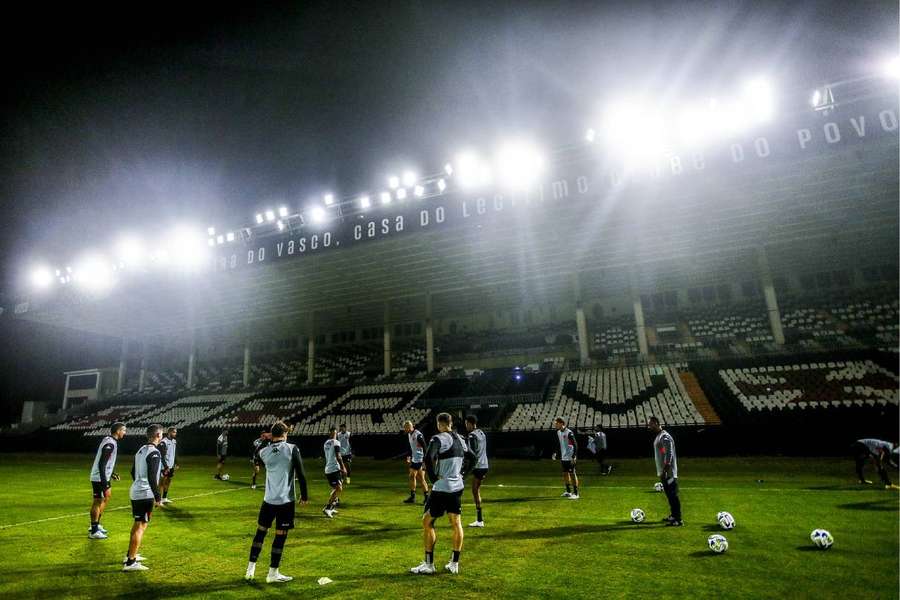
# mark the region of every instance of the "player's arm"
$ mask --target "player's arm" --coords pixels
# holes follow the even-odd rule
[[[435,469],[436,464],[440,453],[440,440],[435,436],[431,441],[426,450],[424,460],[425,468],[429,479],[432,484],[438,480],[439,476]]]
[[[576,438],[573,432],[570,431],[568,435],[568,443],[572,448],[572,462],[576,462],[577,458],[578,446]]]
[[[157,504],[161,501],[161,496],[158,485],[158,477],[161,460],[161,455],[156,453],[151,453],[146,458],[148,473],[148,481],[152,491],[154,499]]]
[[[162,469],[162,474],[165,476],[167,472],[166,461],[167,447],[164,442],[160,442],[156,447],[159,452],[160,462]]]
[[[463,442],[464,450],[464,458],[461,470],[461,476],[464,477],[470,472],[476,463],[477,459],[476,451],[478,446],[478,440],[473,435],[469,444]]]
[[[300,451],[298,447],[294,446],[291,459],[295,475],[300,485],[301,502],[305,504],[308,500],[308,485]]]
[[[98,465],[98,471],[99,469],[101,487],[105,490],[110,487],[110,483],[106,476],[106,468],[113,451],[113,445],[109,443],[103,446],[101,450],[101,454]]]
[[[660,452],[663,454],[663,479],[667,481],[670,479],[671,469],[672,443],[672,439],[668,436],[664,436],[662,443],[663,446]]]
[[[336,460],[340,470],[342,473],[346,474],[346,467],[343,461],[341,453],[340,454],[341,447],[337,445],[334,449]]]

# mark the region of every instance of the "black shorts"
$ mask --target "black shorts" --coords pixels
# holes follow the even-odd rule
[[[275,505],[263,502],[261,506],[258,518],[258,526],[265,528],[270,528],[274,519],[276,529],[281,530],[294,529],[294,524],[295,510],[296,502],[290,502],[279,505]]]
[[[100,482],[91,481],[93,492],[93,498],[104,498],[104,491],[110,487],[109,485],[105,485]]]
[[[562,460],[561,464],[563,472],[570,473],[575,473],[575,464],[571,461]]]
[[[342,472],[339,470],[334,472],[328,473],[325,474],[326,478],[331,486],[332,488],[337,487],[337,485],[341,483],[342,479]]]
[[[479,481],[483,480],[488,472],[488,468],[477,468],[472,470],[473,477],[479,480]]]
[[[409,464],[409,469],[411,470],[418,471],[422,469],[423,462],[412,462],[410,463]]]
[[[133,518],[135,522],[140,522],[149,523],[154,506],[154,499],[149,499],[131,500]]]
[[[345,464],[349,465],[352,461],[353,456],[352,454],[349,454],[345,455],[341,455],[342,460]]]
[[[441,517],[446,513],[461,514],[461,502],[462,490],[458,492],[447,492],[433,491],[429,494],[426,506],[426,511],[434,519]]]

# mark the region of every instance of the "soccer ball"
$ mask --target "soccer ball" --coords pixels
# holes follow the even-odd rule
[[[727,539],[723,536],[719,534],[713,534],[708,537],[708,546],[711,551],[718,554],[723,553],[728,549],[729,545]]]
[[[834,537],[827,530],[821,529],[816,529],[811,532],[810,537],[811,541],[819,548],[823,550],[829,549],[834,544]]]
[[[633,508],[630,514],[631,520],[636,523],[640,523],[644,521],[645,517],[645,514],[643,510],[639,508]]]
[[[721,528],[727,530],[732,530],[735,526],[735,521],[732,515],[726,511],[722,511],[717,514],[716,518]]]
[[[222,480],[226,481],[230,480],[230,475],[228,474],[223,474],[221,478]]]
[[[664,488],[662,483],[657,481],[654,485],[654,490],[657,492],[663,492]]]

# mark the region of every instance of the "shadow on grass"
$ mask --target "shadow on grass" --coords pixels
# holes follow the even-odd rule
[[[833,549],[823,550],[814,545],[810,544],[811,545],[803,545],[796,548],[797,551],[806,552],[828,552],[830,553],[835,551]]]
[[[709,550],[704,551],[700,551],[696,551],[689,554],[690,558],[713,558],[720,557],[728,553],[717,554]]]
[[[813,486],[802,488],[800,489],[811,491],[826,491],[849,492],[854,492],[867,491],[875,489],[875,486],[864,486],[856,484],[848,484],[844,485],[835,485]]]
[[[719,532],[723,531],[721,527],[717,525],[707,524],[702,526],[703,531],[710,532]]]
[[[885,498],[885,499],[866,502],[840,504],[835,507],[839,509],[850,510],[880,511],[895,512],[898,510],[898,502],[896,498]]]
[[[483,500],[484,504],[513,503],[543,502],[554,501],[559,501],[562,499],[558,497],[533,497],[491,498],[488,496],[483,496]]]
[[[156,509],[159,511],[154,513],[154,516],[165,515],[165,518],[172,521],[181,522],[193,521],[197,518],[193,513],[180,507],[169,505],[164,508]]]
[[[664,527],[664,523],[634,523],[629,520],[615,523],[599,525],[583,525],[555,527],[540,529],[529,529],[486,533],[479,536],[480,537],[507,539],[526,539],[563,538],[569,535],[581,535],[624,530],[657,529]]]

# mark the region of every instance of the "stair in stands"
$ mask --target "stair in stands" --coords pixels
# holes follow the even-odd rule
[[[721,425],[721,419],[713,407],[710,403],[693,372],[687,371],[681,371],[679,376],[689,397],[707,424],[714,425]]]

